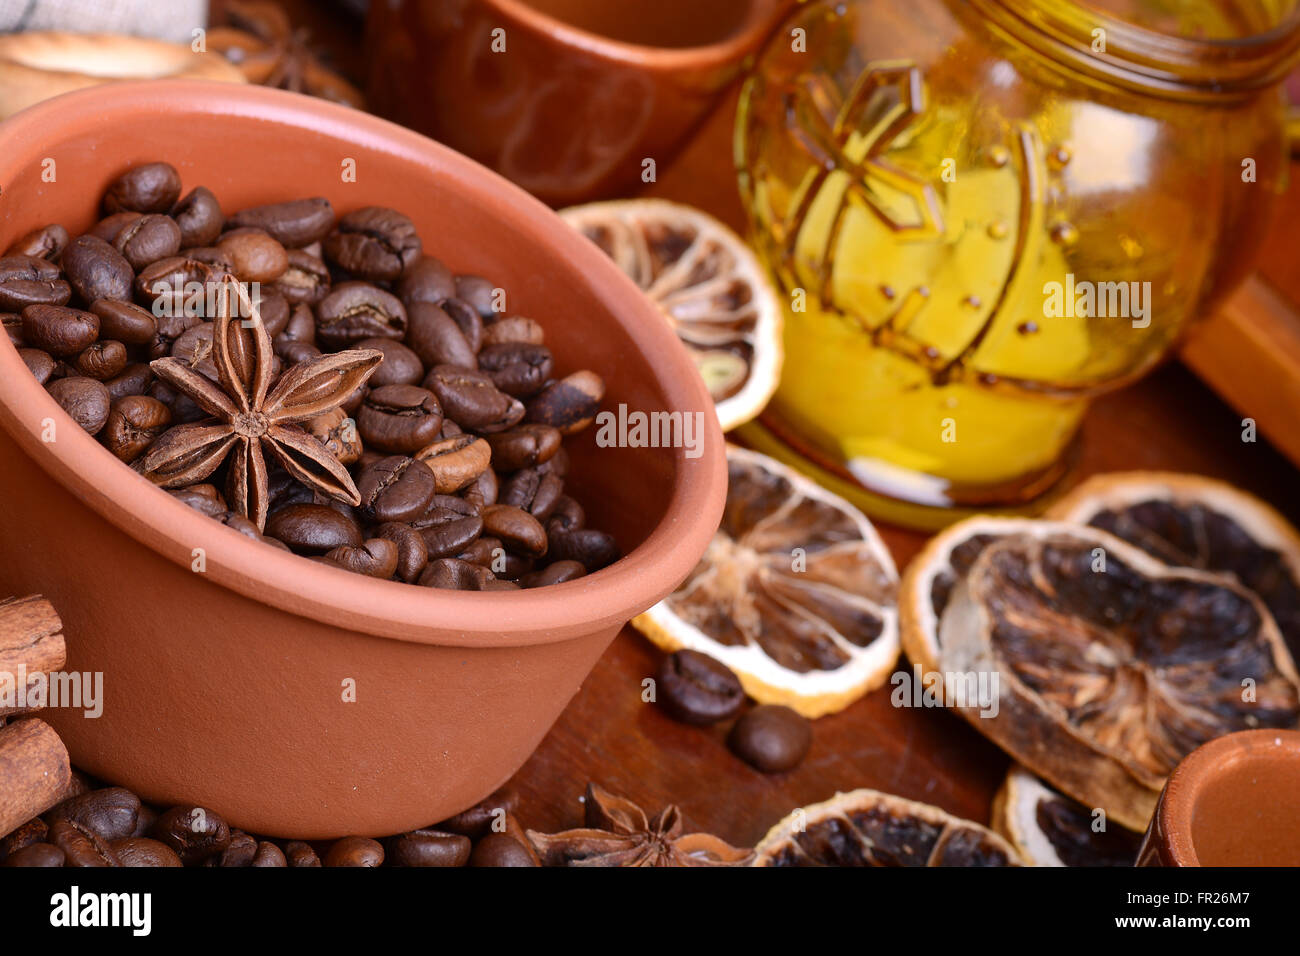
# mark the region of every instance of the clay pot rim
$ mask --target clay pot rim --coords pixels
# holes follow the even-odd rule
[[[1160,802],[1158,813],[1169,853],[1175,866],[1201,867],[1193,843],[1193,825],[1197,800],[1208,783],[1234,771],[1243,759],[1265,752],[1265,748],[1274,748],[1286,756],[1300,760],[1300,730],[1282,729],[1257,729],[1236,732],[1213,739],[1195,750],[1179,764],[1169,778]]]
[[[97,514],[166,560],[191,569],[195,548],[205,549],[206,574],[216,583],[246,597],[322,623],[413,643],[471,647],[501,647],[558,642],[621,624],[668,593],[687,575],[715,532],[725,498],[726,474],[722,434],[711,412],[701,457],[688,459],[683,448],[661,450],[674,458],[674,484],[663,517],[643,542],[612,566],[578,580],[531,591],[480,593],[443,591],[365,577],[307,560],[253,540],[193,510],[137,474],[71,421],[29,372],[6,335],[0,337],[0,423],[44,472]],[[648,361],[667,408],[712,410],[712,402],[689,358],[655,308],[614,264],[540,202],[498,175],[432,140],[372,115],[316,99],[267,88],[199,81],[120,82],[76,91],[39,103],[0,124],[0,182],[10,183],[43,145],[124,117],[207,114],[232,123],[276,123],[307,134],[354,141],[361,151],[387,151],[416,163],[442,189],[457,188],[519,234],[549,244],[572,272],[565,280],[587,285]],[[42,421],[50,417],[60,425],[55,443],[41,441]],[[152,151],[167,158],[165,145]]]
[[[524,26],[544,36],[549,36],[560,43],[599,57],[648,69],[672,72],[687,69],[709,69],[723,65],[739,58],[759,45],[768,31],[783,15],[781,4],[772,2],[771,9],[765,9],[763,0],[750,0],[749,12],[731,35],[713,43],[677,48],[651,46],[612,39],[564,22],[515,0],[485,0],[488,4]]]

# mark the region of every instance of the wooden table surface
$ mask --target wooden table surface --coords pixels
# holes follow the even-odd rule
[[[700,729],[673,722],[658,707],[641,701],[641,681],[655,670],[660,653],[628,626],[615,640],[549,734],[511,783],[520,796],[517,814],[523,825],[548,832],[581,824],[581,797],[589,780],[633,799],[652,813],[670,802],[681,806],[688,829],[708,830],[738,845],[752,845],[778,820],[796,808],[828,798],[838,790],[871,787],[932,803],[976,821],[987,821],[992,797],[1006,772],[1007,757],[957,717],[942,711],[891,706],[889,684],[838,714],[815,721],[813,748],[803,765],[784,775],[761,775],[731,755],[725,745],[723,728]],[[1096,472],[1133,469],[1172,469],[1221,477],[1258,494],[1300,522],[1296,471],[1262,439],[1253,445],[1241,441],[1241,418],[1179,364],[1169,364],[1137,385],[1098,401],[1084,427],[1080,464],[1070,482]],[[731,168],[731,123],[736,102],[732,95],[673,163],[660,163],[660,178],[645,194],[682,201],[708,210],[740,231],[743,213]],[[360,69],[355,27],[341,22],[333,7],[300,0],[282,0],[296,22],[307,24],[330,51],[335,64],[353,74]],[[1300,285],[1289,281],[1300,245],[1286,222],[1274,227],[1262,271],[1300,296]],[[926,540],[921,533],[882,524],[881,531],[902,570]],[[1288,196],[1287,209],[1300,207],[1300,187]]]

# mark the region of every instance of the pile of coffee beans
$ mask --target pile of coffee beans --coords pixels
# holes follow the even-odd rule
[[[30,371],[72,418],[126,464],[137,463],[168,428],[203,420],[208,412],[152,372],[149,361],[171,355],[215,382],[211,296],[201,295],[231,275],[257,292],[261,320],[275,347],[272,375],[328,352],[373,348],[384,356],[373,376],[340,406],[298,426],[324,443],[353,478],[362,501],[355,507],[305,486],[268,456],[266,528],[235,511],[226,487],[229,463],[202,482],[172,491],[181,501],[251,537],[360,574],[442,588],[491,591],[565,582],[608,565],[620,555],[610,534],[586,527],[584,508],[564,490],[569,461],[562,440],[592,423],[605,392],[601,377],[586,369],[560,377],[538,321],[504,311],[505,292],[483,276],[455,273],[427,254],[410,218],[393,208],[365,207],[338,216],[325,198],[298,199],[225,214],[213,192],[199,185],[184,195],[176,168],[161,162],[134,167],[112,182],[103,198],[104,218],[76,239],[57,223],[27,233],[0,256],[0,310],[6,330]]]
[[[186,805],[160,810],[143,803],[134,793],[122,787],[95,787],[90,779],[74,771],[71,795],[48,811],[0,838],[0,867],[379,867],[540,866],[540,861],[513,815],[516,799],[511,791],[498,791],[470,809],[432,827],[380,839],[356,836],[315,843],[258,837],[231,827],[218,813],[202,807]]]

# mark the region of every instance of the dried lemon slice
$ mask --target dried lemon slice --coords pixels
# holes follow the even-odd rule
[[[827,801],[796,810],[773,827],[757,845],[752,866],[776,867],[803,866],[862,866],[885,867],[914,866],[1015,866],[1021,864],[1013,848],[999,835],[978,824],[954,816],[934,806],[865,788],[837,795]]]
[[[789,468],[758,453],[728,445],[729,487],[722,523],[702,559],[680,588],[632,622],[652,641],[668,652],[686,648],[714,657],[736,673],[748,694],[760,702],[784,704],[810,718],[837,711],[884,682],[898,657],[897,574],[891,556],[868,519],[848,503]]]
[[[724,432],[750,420],[763,409],[778,385],[783,357],[781,306],[758,261],[743,240],[722,223],[697,209],[663,200],[618,200],[582,205],[563,210],[560,215],[602,249],[659,306],[694,359],[714,400]]]
[[[1127,829],[1052,789],[1019,765],[1012,767],[994,800],[992,812],[993,828],[1008,840],[1026,863],[1036,866],[1109,867],[1134,866],[1142,839],[1141,834]]]
[[[1274,617],[1293,659],[1300,661],[1300,535],[1277,511],[1259,499],[1223,482],[1194,475],[1156,472],[1129,472],[1093,476],[1055,504],[1047,514],[1059,520],[1095,526],[1118,536],[1168,564],[1229,574],[1259,595]]]
[[[1057,522],[976,518],[956,524],[935,538],[909,568],[900,593],[901,641],[915,664],[941,676],[951,704],[963,675],[998,677],[997,708],[968,704],[953,708],[1032,771],[1087,806],[1104,809],[1110,819],[1133,829],[1144,828],[1166,776],[1183,756],[1212,737],[1252,727],[1291,727],[1300,715],[1300,681],[1273,618],[1256,595],[1225,576],[1167,566],[1105,531]]]

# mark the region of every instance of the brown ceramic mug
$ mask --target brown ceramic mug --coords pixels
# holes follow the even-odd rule
[[[431,136],[491,167],[554,206],[613,196],[641,185],[647,159],[662,167],[712,107],[792,0],[466,0],[387,0],[371,3],[368,27],[370,102],[376,111]]]
[[[1300,731],[1252,730],[1219,737],[1197,749],[1179,764],[1165,785],[1139,854],[1138,866],[1300,866]]]

